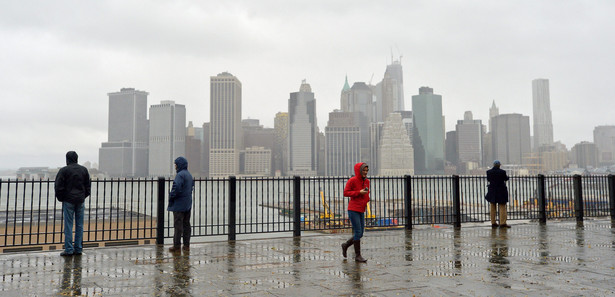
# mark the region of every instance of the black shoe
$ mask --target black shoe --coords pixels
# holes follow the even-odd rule
[[[75,254],[71,253],[68,253],[64,251],[65,252],[61,252],[60,256],[67,257],[73,256]]]
[[[503,224],[498,227],[502,228],[511,228],[511,226],[507,224]]]
[[[74,255],[78,256],[82,255],[82,252],[75,252]]]
[[[174,246],[170,248],[169,247],[169,252],[173,253],[181,251],[181,246]]]
[[[497,228],[500,226],[497,224],[492,224],[491,227],[493,228]]]

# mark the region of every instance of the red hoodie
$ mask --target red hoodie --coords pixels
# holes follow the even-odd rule
[[[361,170],[363,166],[367,166],[367,164],[361,162],[354,165],[355,176],[351,177],[347,182],[344,189],[344,196],[350,198],[348,205],[348,210],[360,212],[362,213],[365,212],[366,206],[370,199],[369,193],[365,194],[361,194],[360,191],[366,187],[369,189],[370,185],[370,181],[366,177],[364,180],[361,174]]]

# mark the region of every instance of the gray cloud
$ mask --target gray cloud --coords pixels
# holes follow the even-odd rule
[[[275,112],[287,110],[288,93],[297,91],[302,79],[307,79],[316,95],[320,129],[324,129],[329,112],[339,107],[339,94],[346,74],[350,81],[380,81],[393,50],[395,55],[403,54],[406,106],[410,109],[412,97],[420,86],[427,85],[443,96],[447,130],[451,130],[466,109],[473,111],[475,117],[486,122],[489,107],[494,99],[502,114],[516,112],[532,116],[531,79],[548,78],[551,83],[551,100],[555,137],[570,147],[581,140],[591,140],[594,125],[614,124],[609,111],[615,108],[611,87],[614,75],[615,23],[609,14],[615,7],[610,1],[338,1],[89,1],[6,1],[0,4],[0,96],[3,106],[0,116],[0,168],[26,166],[61,166],[65,150],[79,148],[82,161],[97,161],[97,148],[106,138],[108,94],[126,86],[148,91],[150,104],[170,99],[187,106],[189,119],[197,125],[209,120],[209,77],[226,70],[239,77],[243,85],[243,116],[258,119],[267,126],[272,126]]]

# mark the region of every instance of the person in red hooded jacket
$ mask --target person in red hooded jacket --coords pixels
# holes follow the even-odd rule
[[[344,189],[344,196],[350,198],[348,205],[348,216],[352,226],[354,236],[344,243],[342,245],[343,257],[347,258],[347,249],[352,245],[354,245],[355,255],[355,261],[360,262],[364,262],[368,261],[361,256],[361,242],[360,240],[363,236],[365,225],[365,218],[364,214],[367,204],[370,199],[369,194],[370,182],[367,176],[369,169],[367,164],[362,162],[355,164],[354,169],[355,175],[348,180]]]

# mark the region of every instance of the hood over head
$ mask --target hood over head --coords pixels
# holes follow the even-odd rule
[[[185,158],[180,156],[181,157],[176,158],[174,162],[177,166],[176,172],[178,172],[185,169],[187,170],[188,167],[188,163],[186,159]]]
[[[78,156],[76,152],[74,151],[68,151],[66,154],[66,163],[67,165],[75,163],[79,162],[78,161]]]
[[[355,176],[360,177],[362,177],[361,173],[364,168],[369,166],[365,163],[361,162],[360,163],[356,163],[354,167],[355,175]]]

